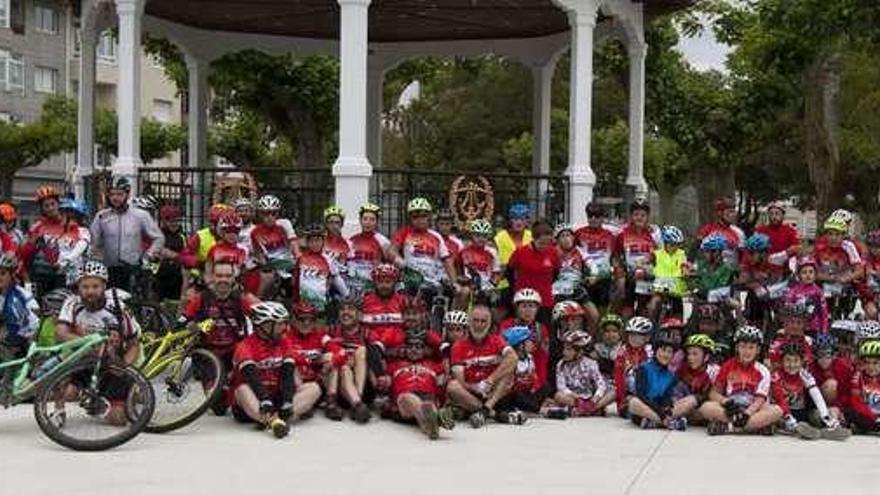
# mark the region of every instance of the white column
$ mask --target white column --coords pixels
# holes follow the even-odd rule
[[[570,115],[569,130],[569,162],[567,173],[569,180],[569,221],[574,224],[582,224],[586,222],[585,206],[591,201],[596,178],[591,168],[591,123],[593,68],[593,37],[596,24],[598,6],[592,1],[585,1],[577,4],[576,8],[570,12],[571,34],[572,38],[571,47]]]
[[[83,177],[94,173],[94,120],[96,61],[96,44],[97,34],[92,20],[94,15],[84,10],[91,7],[91,2],[84,2],[82,15],[83,23],[81,27],[79,59],[80,63],[79,74],[77,127],[77,144],[75,190],[77,196],[82,197],[84,193]]]
[[[116,9],[118,17],[118,52],[117,56],[118,72],[117,99],[118,129],[118,147],[117,156],[113,166],[114,175],[128,176],[136,187],[137,169],[143,165],[140,155],[140,129],[141,113],[140,96],[141,76],[140,72],[141,42],[141,25],[144,2],[140,0],[116,0]]]
[[[339,155],[333,167],[333,174],[335,178],[335,202],[348,213],[344,227],[344,232],[351,233],[357,228],[357,207],[368,199],[370,178],[372,173],[372,168],[366,154],[367,128],[367,98],[368,8],[371,0],[337,0],[340,6],[340,74]]]
[[[188,75],[187,83],[188,103],[187,123],[188,127],[188,158],[187,165],[191,168],[208,167],[207,138],[207,126],[209,97],[208,92],[208,63],[190,53],[186,53],[185,58]],[[193,191],[192,202],[189,206],[195,216],[201,216],[204,206],[202,186],[202,174],[194,172],[192,183]]]
[[[552,86],[556,63],[556,58],[544,65],[532,67],[533,79],[533,105],[532,109],[533,141],[532,167],[534,175],[550,175],[551,113],[552,107]],[[546,215],[548,184],[547,179],[541,179],[535,182],[536,187],[533,192],[537,200],[538,215],[542,217]]]
[[[382,160],[383,132],[383,96],[384,70],[379,61],[374,62],[371,60],[368,66],[367,89],[367,157],[370,163],[376,167],[381,167]]]
[[[649,190],[644,176],[644,125],[645,87],[645,60],[647,48],[643,42],[631,42],[628,47],[629,59],[629,155],[628,172],[626,180],[626,185],[634,188],[636,195],[644,195]]]

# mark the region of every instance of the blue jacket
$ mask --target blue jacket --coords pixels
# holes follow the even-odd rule
[[[678,381],[677,377],[665,366],[659,364],[656,360],[652,358],[637,368],[635,372],[635,380],[636,396],[653,407],[671,403],[672,399],[672,392]]]
[[[33,335],[39,326],[39,319],[36,313],[38,306],[31,295],[17,286],[11,286],[6,292],[0,295],[0,318],[5,329],[5,338],[3,343],[10,346],[24,346]]]

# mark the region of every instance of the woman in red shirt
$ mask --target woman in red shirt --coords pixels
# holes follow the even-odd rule
[[[554,302],[552,292],[552,285],[561,267],[558,251],[553,244],[553,230],[551,225],[543,220],[538,220],[532,225],[533,241],[515,250],[508,263],[508,279],[513,281],[513,287],[515,292],[525,288],[532,288],[541,295],[541,307],[537,319],[546,325],[550,323],[550,313]]]

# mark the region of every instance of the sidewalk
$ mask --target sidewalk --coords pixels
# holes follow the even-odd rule
[[[376,420],[365,426],[316,418],[295,427],[291,437],[281,441],[225,418],[207,416],[188,428],[166,435],[142,435],[121,448],[103,453],[76,453],[57,446],[44,437],[35,424],[30,406],[0,412],[0,493],[17,494],[78,493],[223,494],[365,493],[397,494],[624,494],[773,494],[880,493],[880,438],[855,437],[844,443],[820,442],[809,443],[786,437],[709,437],[699,427],[687,432],[642,431],[616,418],[559,421],[535,420],[521,427],[493,425],[475,432],[465,423],[431,443],[410,427]]]

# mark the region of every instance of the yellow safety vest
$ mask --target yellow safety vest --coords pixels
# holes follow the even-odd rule
[[[686,291],[686,286],[682,277],[682,266],[686,263],[687,259],[685,251],[681,249],[677,249],[671,253],[664,249],[654,250],[654,269],[653,273],[655,278],[678,279],[675,286],[674,293],[678,295],[683,295]]]
[[[205,263],[207,259],[208,253],[215,244],[216,240],[209,227],[206,227],[196,232],[199,239],[199,245],[198,252],[196,253],[198,261],[201,263]]]
[[[529,229],[524,230],[522,236],[519,246],[506,229],[498,232],[494,239],[500,262],[503,265],[507,265],[512,254],[520,246],[529,244],[532,240],[532,235]],[[502,279],[497,286],[498,290],[506,288],[510,285],[506,279]]]

